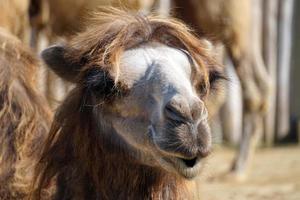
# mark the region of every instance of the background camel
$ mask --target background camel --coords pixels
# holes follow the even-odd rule
[[[76,36],[65,45],[48,47],[42,54],[45,61],[60,77],[77,85],[68,96],[58,110],[37,170],[35,198],[39,199],[51,180],[55,177],[57,190],[54,196],[58,199],[68,199],[73,198],[90,199],[192,199],[186,191],[187,180],[195,177],[203,167],[203,159],[210,153],[211,141],[206,100],[218,94],[222,72],[207,50],[207,41],[200,40],[191,34],[185,25],[175,20],[155,17],[144,17],[110,9],[97,15],[88,30]]]
[[[37,70],[39,65],[39,61],[32,54],[20,41],[5,30],[0,27],[0,199],[23,199],[29,194],[32,179],[34,166],[39,156],[42,145],[46,137],[49,126],[51,115],[47,104],[36,89],[36,83],[35,79]]]

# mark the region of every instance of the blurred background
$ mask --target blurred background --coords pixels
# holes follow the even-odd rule
[[[300,199],[300,64],[300,2],[295,0],[0,0],[0,26],[6,29],[18,37],[37,54],[49,45],[69,40],[77,32],[88,29],[88,19],[99,7],[110,6],[125,8],[145,14],[153,12],[166,17],[176,17],[188,24],[200,38],[205,38],[212,42],[212,52],[215,56],[224,66],[224,70],[229,80],[226,84],[223,97],[215,105],[209,105],[211,112],[211,120],[215,149],[207,164],[206,169],[198,179],[198,189],[204,200],[280,199],[289,200]],[[41,67],[39,74],[39,89],[46,97],[54,111],[72,87],[69,83],[64,82],[46,67]]]

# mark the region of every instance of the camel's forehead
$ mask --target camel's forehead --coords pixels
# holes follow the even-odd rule
[[[121,58],[120,75],[120,80],[130,87],[137,81],[144,77],[152,77],[154,71],[161,73],[165,80],[170,82],[177,83],[190,80],[191,72],[191,63],[186,53],[181,50],[170,47],[161,44],[154,43],[150,44],[144,45],[134,49],[126,50],[123,54]]]

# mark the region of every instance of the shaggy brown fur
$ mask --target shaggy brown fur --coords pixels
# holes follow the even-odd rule
[[[0,199],[22,199],[28,194],[33,175],[33,166],[39,154],[42,144],[46,137],[50,120],[50,112],[45,101],[37,92],[35,88],[35,72],[39,63],[29,51],[28,49],[24,48],[19,40],[12,36],[4,30],[0,28]]]
[[[54,199],[191,199],[185,191],[186,181],[161,169],[144,165],[130,155],[132,151],[136,151],[111,131],[111,127],[104,126],[105,121],[100,123],[95,120],[101,118],[104,120],[106,106],[113,106],[113,102],[118,100],[118,94],[126,95],[126,90],[118,80],[119,63],[121,54],[126,50],[146,43],[155,41],[170,46],[188,51],[199,67],[194,66],[194,84],[198,85],[201,95],[206,95],[209,83],[208,70],[216,67],[215,62],[207,54],[206,43],[193,36],[185,25],[173,19],[167,19],[151,16],[147,17],[132,15],[116,10],[108,11],[95,16],[94,25],[89,27],[86,31],[75,37],[67,46],[69,54],[63,55],[78,67],[75,71],[81,71],[80,75],[74,78],[74,74],[69,76],[60,74],[69,80],[77,83],[77,87],[70,94],[59,108],[51,128],[49,136],[36,172],[36,189],[32,199],[43,199],[43,193],[54,179],[57,190],[54,195]],[[100,67],[111,75],[115,82],[115,86],[118,92],[114,94],[106,94],[100,103],[94,99],[84,78],[86,71],[96,66]],[[101,103],[101,107],[89,106]],[[58,74],[64,72],[55,69]]]

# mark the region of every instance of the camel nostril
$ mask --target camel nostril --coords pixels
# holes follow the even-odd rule
[[[197,159],[197,157],[195,157],[191,159],[185,159],[181,158],[181,159],[185,164],[187,167],[191,167],[191,168],[195,166]]]
[[[184,111],[179,108],[177,108],[170,104],[167,104],[165,108],[165,115],[167,118],[172,120],[173,121],[180,123],[184,123],[186,121],[187,117],[185,115]]]

